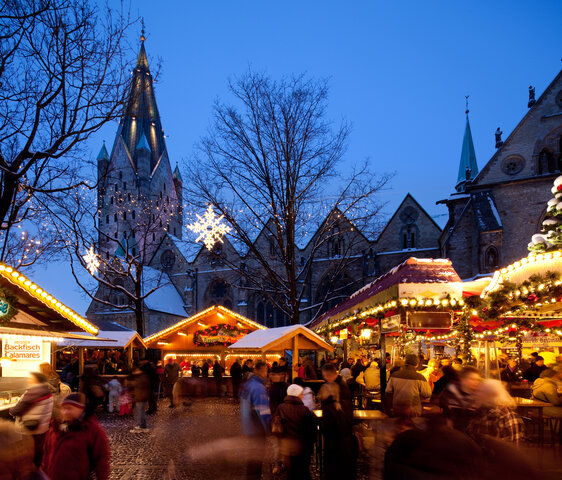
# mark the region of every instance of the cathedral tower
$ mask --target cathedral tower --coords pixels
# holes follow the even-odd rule
[[[156,101],[153,83],[146,54],[143,34],[136,65],[133,71],[127,105],[120,121],[110,156],[103,145],[98,158],[98,202],[100,234],[99,239],[100,252],[108,258],[117,252],[139,257],[139,261],[145,264],[149,262],[152,255],[167,231],[180,239],[182,235],[181,177],[178,171],[172,172],[165,141],[164,133]]]

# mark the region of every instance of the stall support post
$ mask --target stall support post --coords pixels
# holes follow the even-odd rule
[[[386,387],[386,339],[385,335],[382,331],[382,319],[379,319],[380,344],[380,356],[381,354],[380,361],[380,380],[381,398],[384,399]]]
[[[50,362],[53,369],[56,370],[57,365],[56,364],[56,348],[57,344],[55,342],[51,342],[51,357]]]
[[[79,373],[81,376],[84,372],[84,348],[80,347],[79,347],[78,351],[79,361]]]
[[[298,377],[298,362],[299,356],[298,339],[298,335],[294,335],[296,336],[293,339],[293,356],[292,367],[293,379]]]
[[[128,360],[129,368],[132,368],[133,364],[133,342],[131,342],[128,348]]]

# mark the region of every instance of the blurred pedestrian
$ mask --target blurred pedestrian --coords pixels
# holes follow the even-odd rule
[[[406,357],[404,367],[393,373],[390,377],[386,388],[387,400],[392,406],[392,411],[395,416],[407,417],[418,416],[422,415],[422,400],[431,398],[431,389],[425,377],[416,371],[416,367],[418,363],[418,356],[409,353]]]
[[[441,368],[440,361],[437,359],[431,359],[428,363],[427,368],[421,371],[420,370],[420,374],[424,376],[428,383],[433,392],[434,385],[443,375]],[[444,369],[450,366],[448,365],[444,365]]]
[[[234,398],[238,398],[239,393],[240,385],[242,381],[242,371],[241,360],[240,358],[236,358],[235,362],[231,365],[230,370],[231,382],[232,380],[233,396]]]
[[[107,435],[94,416],[87,415],[84,396],[78,392],[68,395],[61,403],[61,420],[53,419],[46,435],[42,468],[50,480],[88,480],[93,473],[97,480],[108,480],[110,473],[110,451]]]
[[[146,420],[146,415],[147,405],[151,395],[150,380],[147,374],[137,367],[133,371],[133,376],[132,380],[135,418],[135,422],[136,424],[134,428],[130,430],[130,433],[139,433],[148,432]]]
[[[285,373],[280,370],[278,366],[277,367],[273,367],[269,376],[270,381],[269,390],[269,402],[272,418],[275,416],[278,408],[283,402],[287,394],[287,388],[289,386],[285,380]],[[273,444],[273,473],[276,474],[281,471],[281,464],[279,443],[278,438],[274,437],[272,442]]]
[[[97,407],[103,403],[105,396],[103,388],[105,383],[99,374],[98,366],[94,364],[86,366],[80,380],[80,392],[85,395],[86,403],[86,411],[89,416],[96,411]]]
[[[20,429],[11,421],[0,419],[0,480],[48,480],[42,473],[34,463],[34,443],[30,435],[22,433]]]
[[[48,380],[46,376],[39,372],[33,372],[29,374],[28,383],[28,387],[25,392],[16,404],[9,411],[10,415],[16,418],[16,424],[22,434],[30,435],[33,439],[34,445],[34,462],[36,466],[40,467],[43,454],[43,447],[47,430],[48,430],[51,419],[54,403],[52,391],[52,387],[48,384]]]
[[[147,360],[145,360],[140,363],[140,369],[148,376],[150,384],[150,393],[148,401],[148,406],[147,415],[154,415],[157,411],[157,401],[159,381],[159,377],[154,363]]]
[[[322,406],[322,417],[320,423],[320,427],[324,443],[324,470],[326,480],[333,480],[352,479],[356,478],[356,452],[354,446],[352,430],[353,426],[353,418],[346,414],[340,402],[340,389],[337,383],[332,380],[322,385],[318,393],[318,397]],[[331,364],[324,364],[323,371],[328,366],[335,367]]]
[[[201,368],[201,377],[206,378],[210,377],[209,376],[209,371],[210,367],[209,360],[205,359],[202,363]]]
[[[474,395],[482,379],[480,372],[474,367],[468,366],[463,368],[459,373],[457,381],[450,382],[440,395],[438,400],[445,416],[452,420],[454,427],[462,431],[465,431],[475,411],[475,400]]]
[[[365,362],[362,357],[358,356],[356,359],[354,364],[352,365],[351,370],[353,376],[357,381],[357,379],[361,373],[365,370]]]
[[[44,362],[39,365],[39,371],[44,374],[47,379],[48,384],[52,387],[52,393],[56,395],[60,394],[60,389],[61,381],[59,376],[50,363]]]
[[[303,387],[303,391],[302,398],[303,403],[312,413],[316,408],[316,403],[314,393],[310,387],[306,386],[302,378],[296,377],[293,383]]]
[[[179,380],[180,368],[176,362],[174,357],[170,355],[164,369],[165,384],[165,388],[166,394],[170,401],[169,408],[174,408],[174,399],[173,394],[175,383]]]
[[[534,399],[552,404],[554,406],[542,408],[544,415],[551,417],[562,418],[562,399],[558,394],[558,382],[562,382],[562,366],[557,366],[551,369],[544,370],[541,375],[540,378],[536,379],[532,386],[532,394]]]
[[[115,407],[115,411],[119,411],[119,397],[123,391],[123,387],[119,381],[117,376],[114,376],[113,379],[106,384],[105,387],[108,391],[108,409],[109,413],[113,413]]]
[[[224,368],[222,367],[217,359],[214,364],[213,367],[213,376],[215,380],[216,394],[220,398],[223,394],[223,378]]]
[[[353,407],[351,393],[347,384],[340,375],[338,375],[336,367],[334,364],[325,364],[322,368],[322,373],[323,377],[326,382],[337,384],[339,388],[338,399],[341,409],[346,417],[348,422],[353,422]]]
[[[252,480],[261,480],[263,459],[265,451],[266,437],[270,433],[271,415],[268,394],[265,385],[268,373],[268,367],[266,363],[262,361],[258,361],[255,366],[254,372],[250,373],[242,388],[240,395],[240,407],[243,433],[249,438],[253,450],[247,460],[246,473],[246,478]]]
[[[516,403],[499,380],[491,379],[484,379],[478,386],[474,393],[475,404],[476,410],[469,423],[467,429],[467,433],[477,441],[481,435],[486,435],[517,444],[524,438],[524,425],[522,420],[515,411]]]
[[[316,427],[314,414],[304,405],[302,401],[304,390],[300,385],[292,384],[287,389],[287,394],[282,404],[278,406],[277,414],[279,417],[282,425],[283,431],[280,438],[280,451],[288,470],[288,480],[308,480],[311,478],[310,473],[310,460],[315,440]]]

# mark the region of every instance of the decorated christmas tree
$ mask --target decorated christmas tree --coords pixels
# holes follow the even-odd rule
[[[529,251],[535,253],[540,253],[553,250],[557,250],[562,248],[562,176],[555,178],[554,185],[551,190],[555,198],[550,199],[547,204],[547,208],[546,217],[542,224],[541,232],[532,236],[532,240],[528,246]]]

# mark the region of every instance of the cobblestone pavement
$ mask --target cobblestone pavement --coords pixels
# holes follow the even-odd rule
[[[100,421],[107,431],[111,443],[112,467],[111,478],[116,480],[139,479],[178,479],[223,479],[236,480],[244,478],[243,460],[244,450],[243,440],[240,436],[239,406],[230,399],[211,399],[195,400],[189,407],[181,406],[170,410],[166,401],[161,401],[156,415],[147,417],[150,432],[133,434],[128,431],[135,425],[132,417],[121,417],[115,414],[100,414]]]

